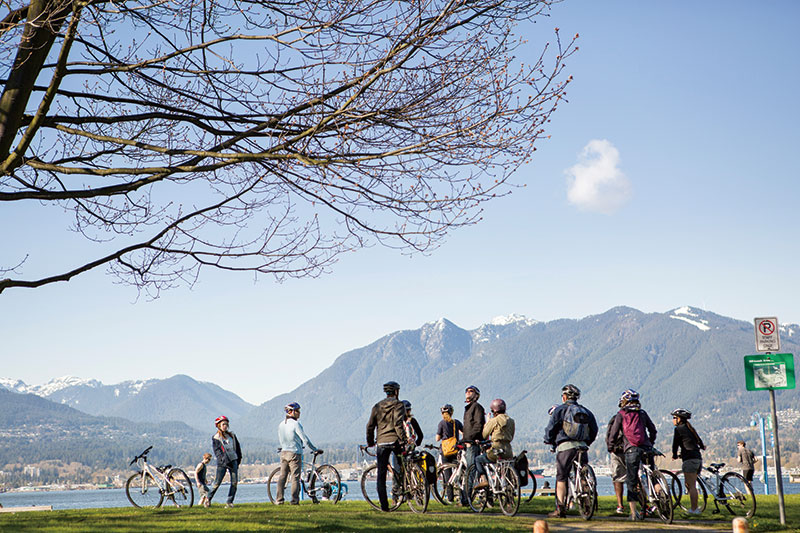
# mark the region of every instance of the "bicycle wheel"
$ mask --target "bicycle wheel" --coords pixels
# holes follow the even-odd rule
[[[312,474],[309,489],[309,494],[313,503],[330,503],[335,504],[339,502],[342,496],[341,489],[341,480],[339,472],[331,465],[327,464],[323,464],[316,468],[315,472]]]
[[[581,517],[587,520],[591,519],[595,511],[597,502],[596,483],[596,478],[593,470],[591,466],[587,464],[582,466],[579,473],[578,492],[575,497]]]
[[[673,500],[670,493],[670,483],[662,472],[658,470],[653,470],[652,481],[656,499],[655,503],[656,507],[656,512],[664,523],[669,524],[673,522],[674,513]]]
[[[165,496],[177,507],[192,507],[193,503],[193,486],[186,473],[181,468],[172,468],[167,474],[167,486]]]
[[[519,477],[513,466],[508,466],[503,468],[500,480],[502,491],[498,496],[499,503],[502,513],[507,516],[514,516],[518,511],[521,498],[521,489]]]
[[[280,472],[280,468],[275,468],[277,469],[273,470],[268,478],[267,485],[267,493],[269,501],[274,504],[276,502],[277,494],[277,483],[279,476]]]
[[[680,472],[675,475],[678,478],[684,494],[680,497],[679,504],[682,510],[686,512],[690,510],[691,506],[688,489],[683,472]],[[702,478],[698,477],[696,484],[698,495],[698,508],[702,514],[705,510],[707,505],[708,495],[708,491]]]
[[[528,496],[526,501],[530,502],[535,495],[537,488],[537,482],[533,471],[529,469],[528,473],[529,475],[529,486],[531,491]]]
[[[126,496],[133,506],[143,508],[155,508],[161,506],[163,499],[163,495],[154,478],[149,474],[135,473],[128,478],[125,487]]]
[[[380,502],[377,494],[377,490],[371,493],[368,489],[375,481],[377,473],[377,464],[373,464],[363,471],[360,481],[361,490],[365,500],[376,510],[381,510]],[[403,501],[402,497],[397,499],[390,498],[389,502],[389,511],[393,511],[400,507]],[[387,486],[393,478],[393,470],[390,464],[387,467]]]
[[[430,486],[424,469],[419,463],[415,462],[410,464],[409,472],[407,474],[409,478],[404,481],[408,491],[406,500],[412,511],[416,513],[426,513],[430,495]]]
[[[478,477],[476,471],[474,463],[468,468],[465,483],[466,487],[468,504],[472,511],[480,513],[486,508],[488,495],[486,489],[481,489],[475,490],[473,487]]]
[[[672,500],[673,509],[679,506],[683,491],[682,484],[678,477],[671,471],[662,469],[658,471],[663,474],[670,486],[670,493]]]
[[[460,487],[460,480],[453,480],[452,485],[449,483],[458,465],[450,464],[442,464],[437,471],[436,482],[433,487],[433,495],[435,499],[444,505],[449,505],[459,501],[461,492]]]
[[[720,484],[720,490],[725,499],[725,506],[732,515],[750,518],[754,516],[756,509],[756,501],[752,487],[740,474],[733,472],[729,472],[722,477]]]

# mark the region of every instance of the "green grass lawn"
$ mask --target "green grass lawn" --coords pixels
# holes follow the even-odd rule
[[[533,522],[545,514],[552,509],[552,498],[537,498],[532,503],[523,503],[520,508],[521,516],[508,518],[495,511],[476,514],[457,507],[443,507],[432,500],[428,514],[420,515],[409,513],[407,506],[401,507],[401,512],[381,513],[373,510],[364,502],[349,501],[334,505],[313,505],[305,502],[299,506],[275,506],[268,504],[241,504],[230,510],[216,504],[210,508],[142,510],[129,507],[122,508],[0,514],[0,532],[67,532],[96,531],[131,532],[152,531],[185,532],[192,531],[233,531],[237,532],[268,531],[372,532],[379,531],[418,532],[452,532],[475,533],[487,531],[506,532],[532,531]],[[757,496],[757,514],[751,521],[751,531],[800,531],[800,495],[786,496],[787,524],[791,527],[783,528],[779,525],[777,496]],[[726,514],[713,516],[709,509],[703,516],[690,518],[678,511],[675,518],[682,524],[690,523],[730,530],[731,517]],[[601,497],[599,509],[595,520],[601,521],[615,515],[614,497]],[[571,513],[566,522],[583,522],[576,513]],[[656,528],[660,522],[648,520]]]

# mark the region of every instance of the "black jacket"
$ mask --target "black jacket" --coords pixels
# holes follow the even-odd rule
[[[473,441],[482,439],[482,432],[485,421],[485,412],[483,407],[476,401],[466,405],[463,423],[463,441]]]
[[[406,414],[405,406],[395,397],[391,396],[384,399],[374,405],[366,429],[366,439],[369,446],[377,444],[392,444],[406,441],[405,434],[405,430],[403,424]]]
[[[218,433],[215,433],[212,437],[212,448],[217,461],[217,465],[227,467],[232,466],[229,459],[222,440],[218,437]],[[238,458],[236,462],[236,468],[241,463],[242,457],[241,448],[239,442],[234,433],[228,432],[234,443],[236,454]]]

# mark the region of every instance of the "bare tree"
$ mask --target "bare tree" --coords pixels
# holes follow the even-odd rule
[[[24,202],[29,209],[66,209],[74,215],[73,229],[96,243],[97,254],[42,278],[20,279],[33,258],[22,252],[10,264],[0,265],[0,292],[11,287],[41,287],[104,266],[123,281],[157,295],[160,290],[184,282],[192,283],[203,266],[283,276],[319,276],[341,253],[379,242],[413,252],[433,249],[450,229],[479,221],[483,202],[509,191],[508,176],[531,156],[565,90],[564,59],[576,50],[574,38],[562,44],[556,28],[553,43],[537,47],[532,64],[523,64],[514,55],[524,43],[512,34],[513,27],[547,16],[552,0],[152,0],[0,0],[6,12],[0,24],[0,202]]]

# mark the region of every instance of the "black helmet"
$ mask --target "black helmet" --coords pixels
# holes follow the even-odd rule
[[[506,404],[504,400],[498,398],[493,400],[490,405],[490,410],[494,413],[506,413]]]
[[[407,413],[410,409],[411,411],[412,406],[411,402],[407,400],[402,400],[402,402],[401,402],[404,406]]]
[[[449,404],[444,404],[440,409],[441,412],[444,413],[446,412],[452,415],[454,411],[453,405]]]
[[[393,381],[390,381],[383,384],[383,389],[386,394],[394,392],[395,393],[399,391],[400,390],[400,386],[397,382]]]
[[[471,386],[466,387],[465,392],[472,390],[475,392],[478,397],[480,397],[480,391],[477,386],[473,385],[469,385]]]
[[[677,409],[676,409],[671,412],[671,416],[681,418],[685,420],[687,420],[691,418],[692,414],[691,412],[685,409],[679,408]]]
[[[576,400],[580,398],[581,392],[575,385],[571,384],[566,384],[562,389],[562,394],[567,396],[568,399]]]

